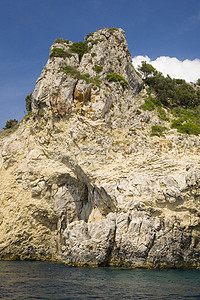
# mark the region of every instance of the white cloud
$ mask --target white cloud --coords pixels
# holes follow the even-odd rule
[[[181,61],[174,57],[162,56],[158,57],[156,60],[152,60],[147,56],[135,56],[133,59],[133,64],[136,69],[137,69],[138,65],[141,65],[141,61],[145,61],[153,66],[157,70],[161,72],[166,76],[168,74],[173,78],[177,78],[184,79],[188,82],[195,82],[199,77],[200,79],[200,59],[189,60],[187,59],[183,61]]]

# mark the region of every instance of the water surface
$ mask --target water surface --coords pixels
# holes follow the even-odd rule
[[[40,262],[0,261],[0,299],[65,299],[177,299],[200,299],[200,271],[194,270],[154,270],[132,269],[96,268],[84,268],[68,267],[63,264],[48,262]]]

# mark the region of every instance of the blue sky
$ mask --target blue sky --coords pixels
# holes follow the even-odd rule
[[[125,31],[130,51],[133,56],[147,56],[152,60],[156,60],[159,56],[174,57],[181,61],[188,60],[200,59],[200,0],[194,0],[92,0],[0,0],[0,108],[0,129],[4,126],[7,120],[14,118],[21,120],[25,113],[25,97],[34,90],[35,83],[48,59],[49,49],[54,40],[59,37],[69,39],[75,42],[82,40],[89,33],[104,27],[122,27]]]

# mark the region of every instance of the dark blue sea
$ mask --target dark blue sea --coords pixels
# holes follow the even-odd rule
[[[0,299],[21,299],[111,299],[180,299],[200,299],[200,271],[192,270],[154,270],[132,269],[96,268],[86,268],[68,267],[63,264],[50,262],[8,261],[0,261]]]

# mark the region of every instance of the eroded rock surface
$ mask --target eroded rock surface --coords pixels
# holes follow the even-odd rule
[[[200,223],[200,163],[199,154],[200,142],[199,137],[180,134],[173,130],[163,137],[149,137],[150,125],[161,124],[156,112],[141,111],[141,106],[147,93],[142,87],[142,81],[131,64],[131,59],[123,30],[104,28],[86,37],[88,51],[81,56],[72,50],[73,43],[69,41],[57,40],[50,49],[50,57],[36,85],[31,101],[32,116],[27,117],[20,125],[17,131],[6,137],[0,139],[0,259],[23,259],[58,260],[74,265],[141,267],[181,267],[198,268],[200,261],[200,241],[199,237]],[[122,79],[117,81],[109,80],[108,74],[119,74]],[[63,49],[62,56],[54,55],[58,48]]]

